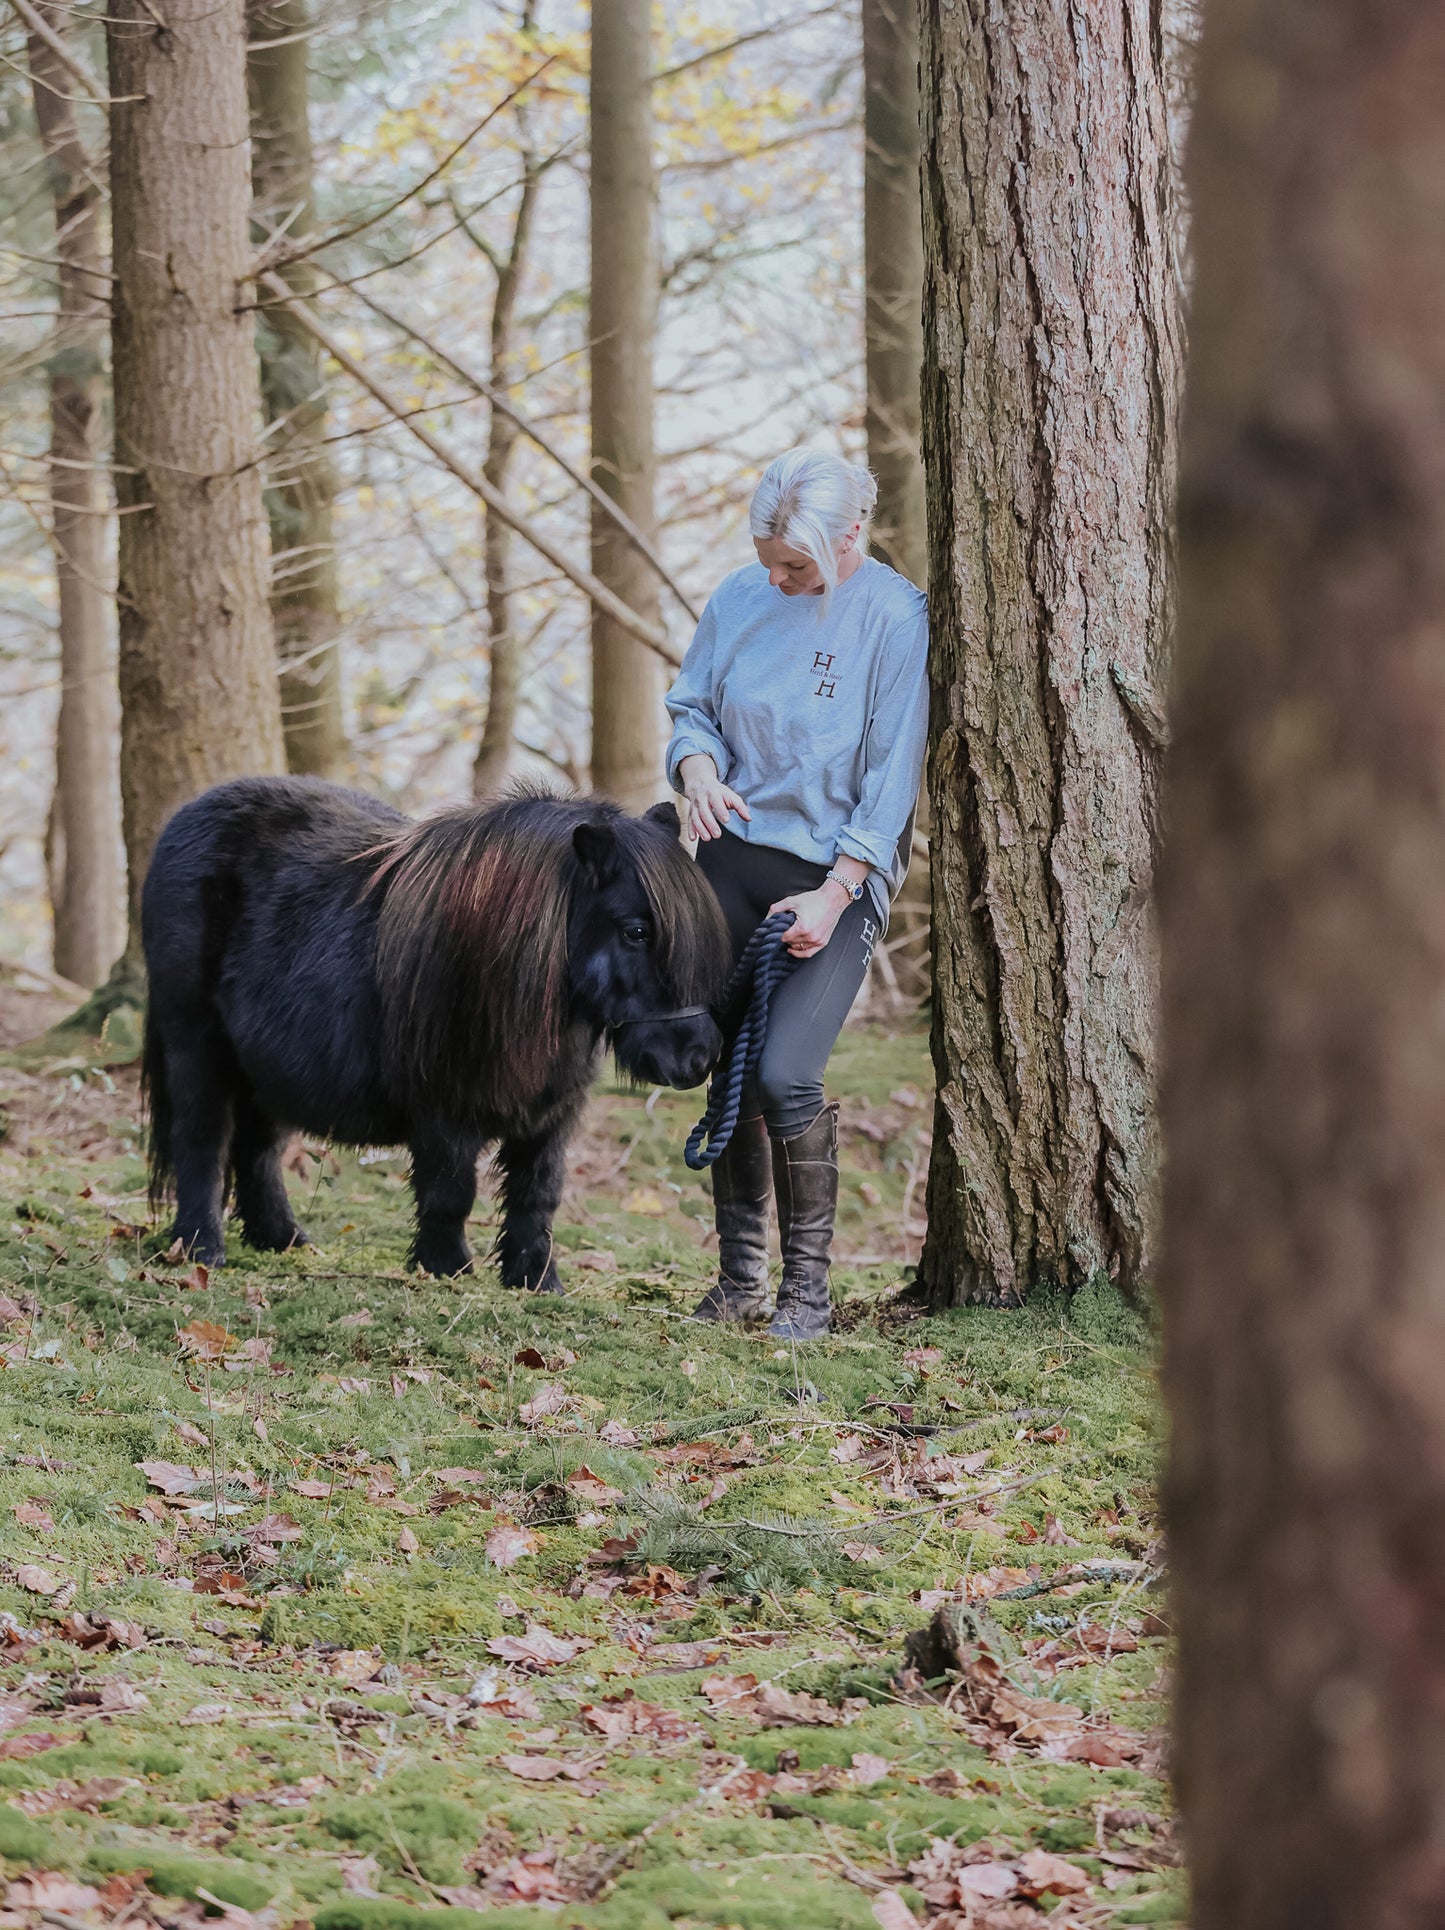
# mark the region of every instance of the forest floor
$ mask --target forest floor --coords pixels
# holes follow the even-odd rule
[[[115,1050],[31,1053],[0,1067],[0,1856],[7,1877],[0,1926],[314,1925],[320,1930],[921,1929],[1178,1924],[1185,1908],[1160,1754],[1168,1659],[1153,1513],[1157,1406],[1147,1335],[1107,1289],[1017,1312],[922,1316],[903,1292],[921,1210],[931,1075],[921,1034],[847,1031],[832,1066],[845,1117],[837,1334],[800,1348],[685,1319],[713,1267],[706,1185],[680,1159],[700,1096],[598,1089],[558,1226],[568,1298],[508,1295],[489,1273],[442,1283],[403,1270],[410,1213],[403,1158],[299,1150],[291,1183],[315,1246],[278,1258],[233,1243],[224,1271],[174,1263],[147,1218],[135,1073]],[[949,1600],[968,1638],[943,1658],[904,1645]],[[19,1037],[44,1007],[9,994],[0,1018]],[[472,1232],[480,1251],[493,1223],[485,1193]]]

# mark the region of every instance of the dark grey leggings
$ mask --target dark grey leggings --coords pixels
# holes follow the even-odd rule
[[[789,976],[772,998],[767,1038],[754,1080],[744,1090],[739,1117],[762,1115],[773,1138],[788,1139],[806,1129],[824,1105],[823,1074],[832,1049],[867,970],[880,931],[877,910],[867,892],[843,912],[828,944]],[[773,902],[818,887],[829,868],[768,846],[754,845],[727,831],[719,838],[698,844],[698,862],[719,900],[727,922],[735,959]]]

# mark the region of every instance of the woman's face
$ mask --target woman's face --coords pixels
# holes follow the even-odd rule
[[[759,561],[768,570],[770,583],[788,596],[821,594],[824,587],[822,575],[812,557],[777,538],[755,539],[755,548]]]

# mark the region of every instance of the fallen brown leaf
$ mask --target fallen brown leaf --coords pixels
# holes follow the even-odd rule
[[[339,1650],[327,1656],[321,1666],[325,1674],[354,1686],[371,1681],[383,1666],[383,1657],[379,1649],[362,1650]]]
[[[560,1413],[571,1404],[571,1397],[559,1383],[543,1383],[531,1400],[522,1404],[518,1411],[522,1426],[530,1427],[543,1418]]]
[[[1066,1859],[1042,1850],[1035,1849],[1026,1853],[1019,1861],[1019,1893],[1027,1897],[1039,1897],[1051,1892],[1062,1896],[1085,1892],[1092,1886],[1088,1873]]]
[[[55,1872],[38,1872],[7,1886],[5,1900],[9,1909],[43,1911],[69,1916],[84,1915],[95,1908],[101,1900],[101,1894],[97,1889]]]
[[[498,1760],[509,1773],[525,1780],[548,1781],[560,1778],[580,1782],[587,1778],[604,1760],[601,1756],[584,1763],[534,1755],[502,1755]]]
[[[56,1595],[64,1586],[63,1580],[44,1568],[34,1564],[25,1563],[18,1566],[15,1572],[15,1584],[27,1592],[47,1597]]]
[[[637,1735],[663,1740],[681,1740],[697,1733],[697,1728],[677,1712],[666,1707],[637,1700],[633,1692],[629,1690],[618,1696],[607,1697],[595,1704],[584,1704],[580,1711],[584,1724],[613,1739]]]
[[[203,1361],[217,1361],[222,1359],[238,1341],[222,1324],[197,1318],[178,1330],[177,1339],[181,1351],[184,1355]]]
[[[499,1522],[486,1537],[484,1550],[487,1561],[495,1568],[504,1571],[535,1551],[538,1546],[538,1537],[530,1530],[510,1522]]]
[[[176,1464],[163,1461],[141,1461],[134,1464],[146,1477],[148,1482],[166,1495],[186,1495],[194,1492],[210,1478],[188,1464]]]
[[[486,1645],[489,1651],[502,1659],[533,1668],[546,1668],[572,1659],[576,1655],[594,1646],[590,1639],[582,1637],[558,1637],[536,1622],[529,1622],[522,1636],[504,1635],[490,1639]]]
[[[44,1730],[6,1737],[0,1744],[0,1760],[23,1760],[57,1746],[79,1739],[77,1732],[63,1732]]]

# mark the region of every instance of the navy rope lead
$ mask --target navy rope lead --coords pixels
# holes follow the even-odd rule
[[[726,1148],[736,1126],[744,1083],[760,1059],[766,1036],[771,994],[802,961],[784,948],[784,937],[795,921],[793,911],[773,913],[759,925],[748,940],[729,981],[722,1007],[726,1016],[743,1009],[723,1061],[711,1080],[706,1111],[688,1137],[684,1155],[687,1167],[701,1171],[714,1163]]]

